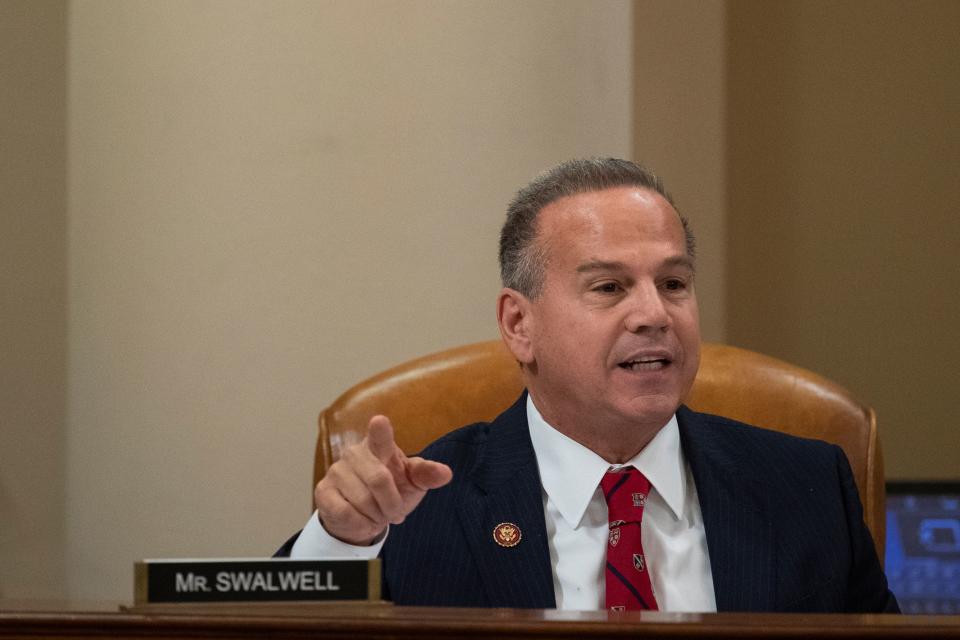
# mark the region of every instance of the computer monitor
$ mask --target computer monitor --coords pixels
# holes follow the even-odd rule
[[[960,482],[887,482],[887,518],[885,567],[890,587],[897,598],[904,613],[915,614],[960,614]]]

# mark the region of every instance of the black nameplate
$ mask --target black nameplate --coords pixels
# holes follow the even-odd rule
[[[135,563],[135,603],[290,601],[309,601],[380,600],[380,559],[361,560],[221,559],[215,560],[146,560]]]

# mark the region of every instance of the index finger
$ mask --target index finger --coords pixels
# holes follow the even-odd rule
[[[368,426],[367,441],[367,446],[377,459],[385,463],[397,452],[398,448],[394,439],[394,433],[392,425],[387,417],[380,415],[372,416]]]

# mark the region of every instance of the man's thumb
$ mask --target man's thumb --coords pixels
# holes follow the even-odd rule
[[[407,459],[407,476],[409,481],[417,488],[423,490],[435,489],[443,486],[450,482],[452,478],[452,471],[447,465],[417,457]]]

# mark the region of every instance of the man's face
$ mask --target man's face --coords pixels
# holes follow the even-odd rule
[[[541,294],[527,303],[529,345],[527,382],[535,402],[548,421],[561,430],[659,429],[668,421],[693,383],[698,368],[700,339],[692,260],[687,253],[684,229],[676,211],[664,198],[652,191],[632,186],[573,195],[553,202],[540,211],[538,240],[546,250],[547,261]]]

